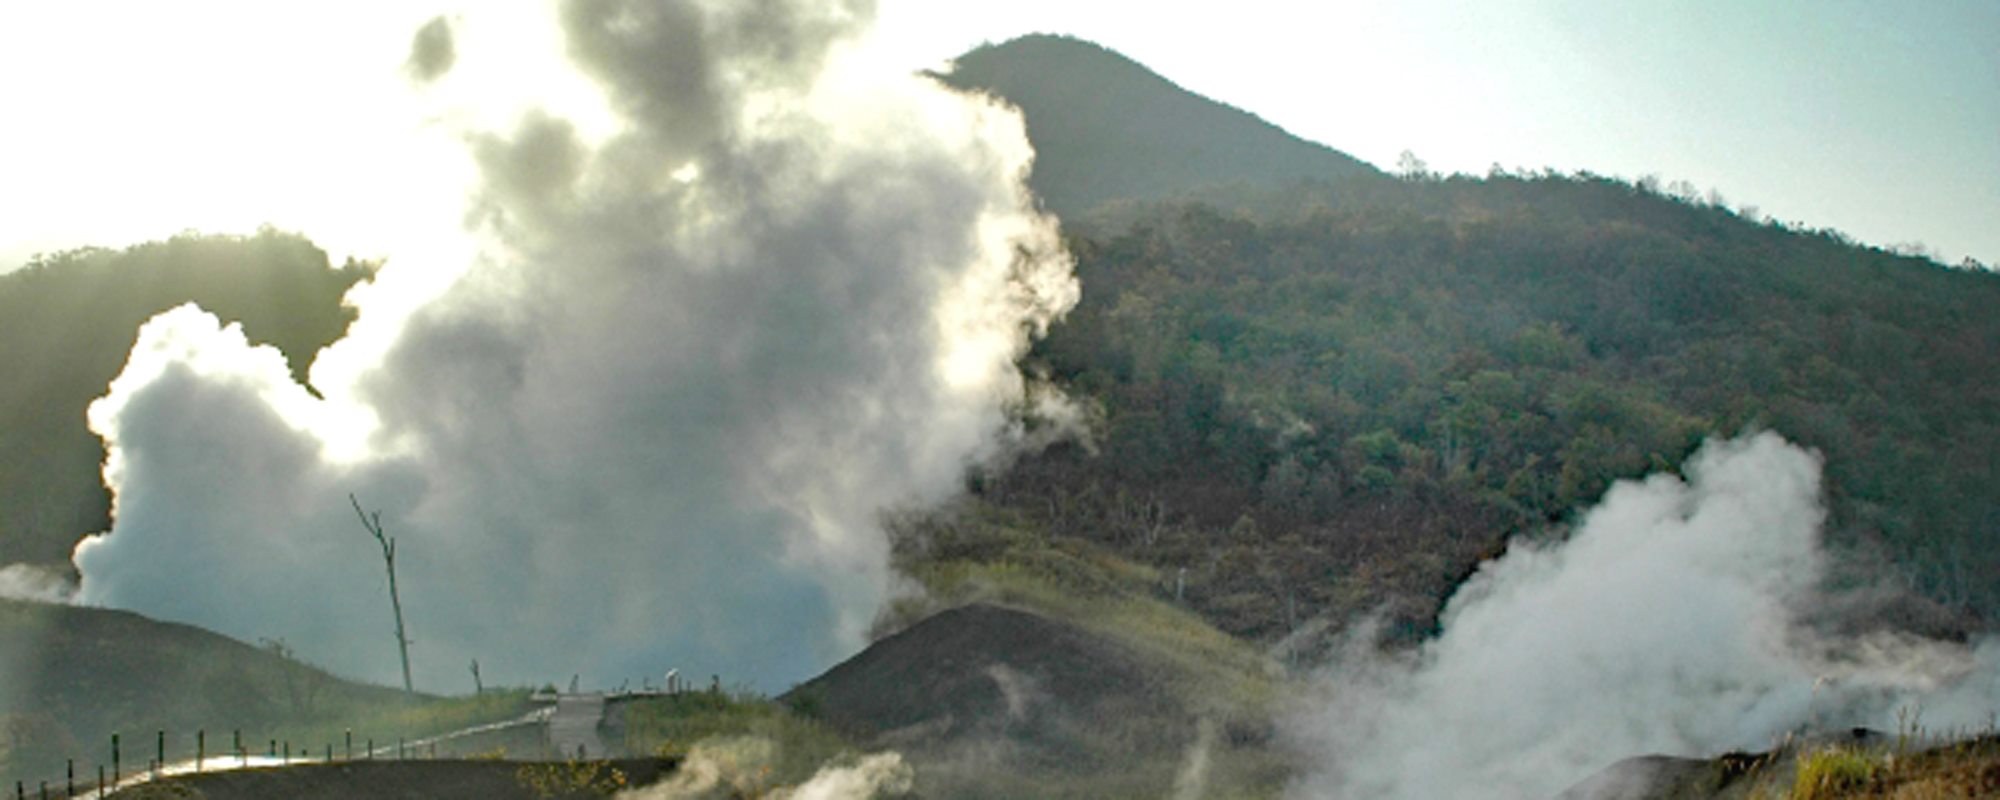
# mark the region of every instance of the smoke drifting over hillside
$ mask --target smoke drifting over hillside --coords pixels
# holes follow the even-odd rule
[[[1324,703],[1296,721],[1298,734],[1323,756],[1320,771],[1294,787],[1300,797],[1463,798],[1547,798],[1620,759],[1640,754],[1711,755],[1733,749],[1766,750],[1787,732],[1862,724],[1894,731],[1898,708],[1918,709],[1932,729],[1984,724],[1999,692],[2000,648],[1963,646],[1884,635],[1863,639],[1816,633],[1800,623],[1796,610],[1815,600],[1823,573],[1818,457],[1768,433],[1708,444],[1686,465],[1686,481],[1668,474],[1614,486],[1566,544],[1518,547],[1483,568],[1447,605],[1440,636],[1407,659],[1357,646],[1326,674]]]
[[[68,601],[74,590],[67,577],[46,568],[30,564],[17,563],[0,566],[0,599],[48,603],[63,603]]]
[[[361,317],[347,339],[323,352],[311,372],[316,395],[289,380],[279,355],[188,306],[145,326],[127,368],[89,415],[111,451],[105,477],[116,493],[114,529],[77,547],[83,600],[202,624],[239,637],[284,637],[305,657],[346,673],[390,680],[397,668],[379,553],[347,503],[353,491],[400,541],[396,559],[420,688],[454,688],[475,656],[491,680],[616,682],[674,668],[775,689],[852,650],[887,589],[887,545],[875,522],[878,508],[950,492],[967,462],[1006,445],[1004,405],[1027,396],[1013,359],[1077,298],[1052,220],[1034,212],[1021,182],[1031,156],[1016,114],[864,59],[870,3],[570,0],[543,14],[486,8],[390,32],[415,50],[380,67],[435,103],[420,132],[456,144],[464,170],[437,169],[380,191],[463,198],[464,230],[382,230],[388,261],[377,281],[354,292]],[[481,103],[506,86],[520,87],[506,114]],[[421,182],[463,173],[470,186]]]

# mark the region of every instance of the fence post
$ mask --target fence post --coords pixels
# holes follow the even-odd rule
[[[367,741],[367,746],[366,759],[371,761],[374,760],[374,750],[375,750],[372,738],[371,736]]]
[[[74,780],[74,759],[68,759],[66,766],[66,785],[65,798],[75,797]]]
[[[345,730],[344,736],[345,742],[345,760],[352,761],[352,733],[351,728]]]
[[[157,755],[153,772],[154,777],[158,777],[164,768],[164,749],[165,735],[164,730],[157,731]]]
[[[112,776],[114,785],[122,779],[121,770],[121,764],[120,743],[119,734],[113,732],[112,737]]]
[[[195,772],[198,774],[202,771],[205,758],[205,729],[198,729],[197,736],[197,755]]]
[[[232,735],[232,745],[233,749],[239,757],[239,767],[247,767],[247,753],[243,747],[242,742],[240,729],[234,729]]]
[[[97,782],[98,796],[100,799],[105,797],[106,786],[104,765],[100,763],[97,767]]]

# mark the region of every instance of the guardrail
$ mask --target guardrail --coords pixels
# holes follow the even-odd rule
[[[517,726],[541,724],[547,715],[544,709],[516,719],[413,740],[398,736],[393,744],[366,736],[357,739],[350,728],[337,743],[329,740],[317,748],[281,738],[268,738],[261,742],[245,739],[240,729],[231,730],[226,749],[219,740],[212,751],[206,729],[196,729],[193,737],[195,744],[191,759],[185,749],[175,751],[181,760],[169,762],[168,731],[155,730],[153,746],[142,769],[125,761],[126,740],[115,732],[109,739],[109,759],[92,764],[95,774],[77,774],[78,759],[67,759],[61,783],[40,779],[32,788],[26,780],[14,781],[13,800],[61,798],[101,798],[119,790],[162,777],[238,769],[277,767],[311,763],[334,763],[340,761],[437,759],[440,743]]]

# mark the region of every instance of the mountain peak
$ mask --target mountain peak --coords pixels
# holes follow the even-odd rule
[[[1027,120],[1027,133],[1038,155],[1030,183],[1057,214],[1076,215],[1111,201],[1169,199],[1205,187],[1240,184],[1283,186],[1307,179],[1333,180],[1380,175],[1373,167],[1333,149],[1295,136],[1247,112],[1190,92],[1142,65],[1101,45],[1068,36],[1036,34],[973,49],[956,60],[955,70],[938,78],[959,89],[989,93],[1020,108]]]

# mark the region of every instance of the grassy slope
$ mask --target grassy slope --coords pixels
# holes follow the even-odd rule
[[[1736,754],[1705,762],[1686,762],[1679,766],[1679,779],[1654,787],[1648,797],[1660,800],[1970,800],[2000,795],[2000,740],[1990,733],[1941,744],[1921,743],[1921,737],[1897,737],[1871,744],[1792,745],[1759,756]]]
[[[819,721],[813,694],[800,690],[776,702],[753,694],[704,692],[625,704],[620,722],[628,752],[684,757],[699,746],[723,753],[760,787],[795,785],[822,764],[885,748],[904,749],[917,768],[917,790],[926,796],[1059,797],[1162,796],[1171,793],[1193,749],[1206,750],[1205,797],[1270,797],[1278,795],[1293,766],[1272,746],[1274,706],[1287,681],[1280,666],[1244,641],[1226,635],[1171,600],[1171,587],[1157,572],[1074,540],[1055,540],[1026,528],[1008,513],[974,502],[948,509],[897,514],[892,523],[899,565],[920,584],[883,614],[876,635],[884,638],[949,609],[982,602],[1023,610],[1074,627],[1102,644],[1083,643],[1086,652],[1109,647],[1119,652],[1119,674],[1145,674],[1144,687],[1120,686],[1116,719],[1063,718],[1027,733],[1026,741],[963,731],[992,731],[996,720],[956,720],[937,741],[918,743],[841,732]],[[1042,643],[1031,636],[1021,643],[1018,664],[1040,663]],[[1036,750],[1059,739],[1065,763],[1053,763]],[[912,709],[920,717],[951,717],[949,709]],[[1064,697],[1068,686],[1044,685],[1052,697]],[[963,654],[939,652],[933,657],[949,662]],[[948,669],[931,677],[953,680]]]
[[[167,731],[169,759],[193,756],[197,731],[207,731],[209,753],[227,753],[234,731],[241,731],[246,750],[262,754],[272,740],[290,744],[295,752],[322,752],[328,744],[343,753],[345,732],[353,730],[357,750],[370,738],[380,745],[518,716],[528,710],[526,692],[497,692],[469,698],[407,698],[398,690],[344,681],[301,662],[190,626],[156,621],[127,612],[0,600],[0,777],[28,781],[61,776],[67,759],[75,759],[80,772],[93,774],[96,763],[109,763],[109,736],[120,733],[125,768],[141,768],[154,753],[156,731]]]
[[[1193,749],[1206,749],[1209,766],[1206,797],[1275,796],[1292,768],[1272,746],[1274,712],[1287,680],[1280,665],[1248,643],[1220,631],[1173,599],[1172,582],[1158,572],[1081,541],[1052,538],[1013,513],[971,500],[955,507],[893,517],[890,527],[898,565],[922,587],[892,604],[879,623],[877,633],[888,633],[943,609],[974,603],[991,603],[1030,611],[1075,626],[1118,645],[1157,678],[1149,682],[1150,702],[1115,725],[1082,726],[1094,740],[1077,747],[1103,756],[1085,769],[969,771],[951,792],[977,787],[996,796],[1144,796],[1170,793]],[[1147,731],[1144,736],[1120,734],[1120,727]]]

